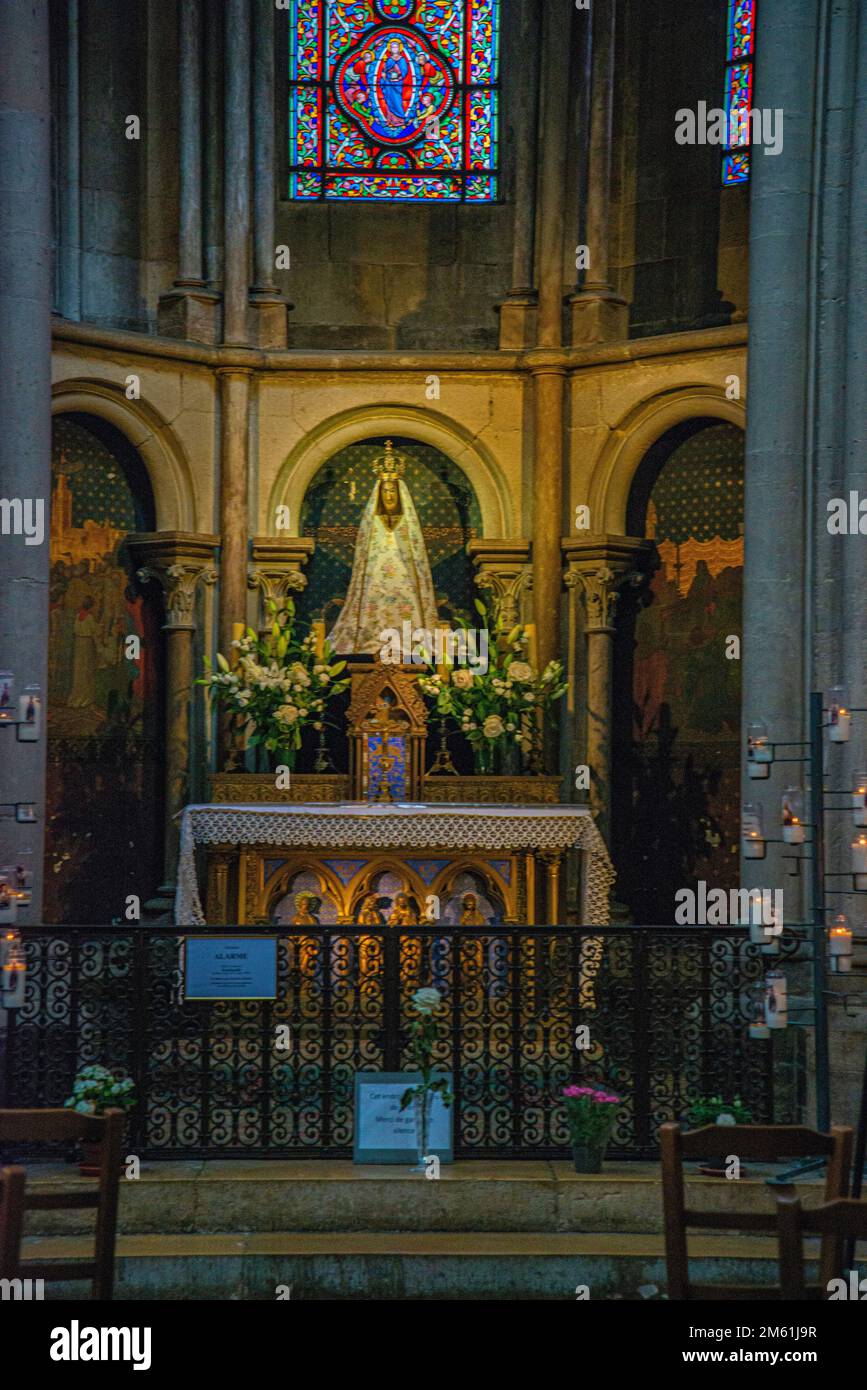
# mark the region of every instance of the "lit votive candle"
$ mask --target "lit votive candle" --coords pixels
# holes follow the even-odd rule
[[[751,829],[745,833],[743,840],[743,849],[744,857],[748,859],[762,859],[765,857],[766,847],[765,841],[757,829]]]
[[[867,774],[859,773],[852,794],[852,803],[854,824],[859,827],[867,826]]]
[[[852,866],[852,871],[855,877],[855,888],[860,889],[867,888],[867,836],[861,835],[851,844]]]
[[[773,749],[768,737],[767,726],[762,722],[755,722],[748,726],[747,770],[750,779],[767,779],[770,774],[770,765],[773,761]]]
[[[836,973],[848,973],[852,967],[853,943],[853,935],[844,914],[840,914],[830,928],[829,939],[829,951],[831,962],[831,969]]]
[[[829,693],[829,705],[830,741],[840,743],[848,741],[850,736],[851,717],[849,712],[847,695],[844,687],[834,687]]]

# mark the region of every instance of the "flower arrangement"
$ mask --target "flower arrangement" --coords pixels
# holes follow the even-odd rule
[[[719,1094],[709,1097],[697,1097],[690,1105],[687,1111],[687,1121],[696,1128],[711,1124],[748,1124],[752,1122],[752,1112],[737,1095],[732,1102],[726,1102]]]
[[[540,716],[550,709],[568,688],[560,661],[551,661],[540,674],[528,660],[529,636],[522,624],[507,630],[499,614],[477,598],[474,604],[489,633],[489,657],[487,670],[482,672],[471,667],[442,666],[419,678],[419,689],[433,703],[438,714],[453,717],[473,748],[481,767],[489,766],[493,748],[504,749],[511,743],[527,754],[536,755],[540,739]]]
[[[64,1108],[69,1108],[83,1114],[98,1115],[109,1109],[117,1108],[128,1111],[136,1104],[133,1081],[127,1076],[119,1076],[101,1065],[90,1065],[82,1068],[76,1073],[71,1094],[64,1103]]]
[[[206,675],[197,681],[246,726],[248,747],[260,745],[284,759],[291,768],[301,744],[303,729],[309,725],[320,731],[326,723],[325,714],[328,704],[348,687],[349,679],[339,679],[347,662],[333,660],[334,654],[327,640],[318,652],[315,633],[300,637],[295,632],[295,604],[288,598],[281,608],[273,599],[265,605],[271,621],[270,631],[262,637],[249,627],[232,644],[237,654],[234,666],[221,654],[217,654],[217,670],[212,670],[206,657]]]
[[[621,1098],[609,1091],[586,1086],[569,1085],[562,1090],[576,1171],[589,1173],[601,1171],[602,1162],[615,1120],[615,1106],[622,1103]]]
[[[407,1088],[401,1097],[400,1110],[405,1110],[411,1103],[416,1105],[418,1164],[423,1169],[428,1147],[428,1128],[433,1094],[439,1093],[446,1108],[452,1104],[453,1098],[445,1078],[436,1076],[433,1070],[433,1051],[437,1038],[438,1028],[434,1015],[442,1000],[440,992],[433,987],[417,989],[411,1000],[415,1013],[410,1025],[409,1055],[412,1069],[420,1072],[423,1080],[418,1084]]]

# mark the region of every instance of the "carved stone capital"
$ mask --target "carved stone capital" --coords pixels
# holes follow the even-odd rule
[[[531,570],[529,566],[530,543],[493,540],[472,540],[466,547],[476,569],[475,582],[477,587],[491,595],[495,612],[509,629],[521,622],[521,598],[531,588]]]
[[[214,555],[219,542],[217,537],[175,532],[132,535],[127,543],[138,564],[137,572],[139,580],[144,583],[152,581],[159,583],[164,595],[166,618],[164,631],[195,631],[194,607],[197,584],[214,584],[218,576]]]
[[[567,566],[563,576],[567,589],[579,591],[585,605],[588,632],[613,632],[621,589],[628,585],[635,586],[643,582],[645,561],[652,551],[652,543],[631,537],[588,536],[583,540],[566,540],[562,545]]]
[[[279,603],[287,598],[290,593],[305,589],[308,581],[302,571],[314,550],[315,543],[311,538],[299,537],[282,540],[268,537],[254,539],[253,544],[252,562],[248,570],[248,588],[260,590],[263,602],[270,600]]]

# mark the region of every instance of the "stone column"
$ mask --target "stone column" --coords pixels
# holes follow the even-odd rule
[[[612,289],[609,277],[609,222],[612,145],[616,0],[594,0],[592,12],[592,64],[589,153],[587,175],[585,236],[590,256],[590,268],[585,272],[582,286],[570,299],[573,344],[582,345],[607,340],[625,339],[628,335],[628,305]]]
[[[763,718],[776,741],[805,739],[805,691],[810,679],[806,612],[808,535],[808,379],[811,265],[814,158],[813,146],[818,0],[800,5],[796,16],[787,0],[765,0],[761,8],[761,59],[756,69],[755,107],[785,112],[785,148],[777,158],[755,151],[751,163],[750,307],[750,379],[757,385],[750,397],[746,436],[744,596],[743,601],[743,748],[749,721]],[[799,883],[785,876],[782,860],[771,849],[767,861],[741,860],[741,886],[786,886],[786,918],[797,920]],[[767,781],[748,781],[743,760],[743,800],[763,803],[766,823],[775,825],[783,789],[793,780],[790,764],[775,764]]]
[[[559,355],[535,353],[530,363],[534,384],[535,414],[535,436],[533,562],[532,581],[534,618],[537,631],[537,647],[540,669],[558,655],[560,643],[560,607],[562,583],[560,550],[562,529],[564,443],[563,434],[563,417],[565,389],[565,367],[559,363]]]
[[[505,300],[499,305],[500,327],[499,347],[503,349],[527,347],[534,343],[537,326],[537,298],[534,269],[536,199],[535,193],[536,155],[538,136],[539,62],[542,19],[538,0],[521,0],[519,31],[516,48],[517,67],[515,103],[516,121],[513,151],[515,204],[513,234],[512,283]]]
[[[568,5],[547,3],[544,7],[544,25],[542,69],[544,76],[541,126],[539,196],[537,223],[539,249],[538,266],[539,303],[538,342],[541,347],[556,348],[562,345],[564,290],[563,265],[569,98],[569,70],[572,8]]]
[[[251,296],[253,341],[260,347],[279,349],[287,346],[287,301],[279,294],[275,281],[275,46],[274,38],[275,10],[273,0],[254,0],[253,84],[254,266]]]
[[[248,570],[248,588],[260,591],[262,608],[260,615],[260,633],[271,626],[265,611],[265,603],[270,600],[280,603],[292,593],[302,591],[308,585],[303,570],[316,546],[312,538],[300,537],[285,541],[277,540],[272,537],[257,537],[252,542],[252,562]]]
[[[167,532],[129,536],[128,543],[139,566],[138,577],[142,582],[155,581],[160,585],[164,599],[166,620],[162,630],[166,633],[165,698],[165,813],[163,882],[154,901],[148,904],[150,910],[170,910],[173,902],[178,851],[179,822],[174,817],[189,801],[189,774],[191,754],[191,708],[193,703],[195,611],[196,590],[200,581],[213,585],[217,577],[214,561],[218,537]]]
[[[220,489],[220,570],[218,631],[218,649],[227,656],[230,652],[234,623],[246,622],[247,610],[248,529],[248,452],[250,369],[219,368],[221,424]],[[223,719],[220,743],[223,756],[228,758],[231,769],[238,761],[238,749],[228,733],[227,721]]]
[[[0,6],[0,307],[0,643],[0,668],[15,673],[15,717],[20,692],[28,684],[40,685],[43,699],[42,731],[38,742],[19,742],[15,725],[0,729],[0,799],[4,804],[33,803],[37,820],[26,824],[5,813],[0,823],[3,863],[14,862],[21,851],[32,851],[33,891],[30,906],[19,908],[19,920],[34,923],[41,921],[45,798],[48,601],[50,566],[51,432],[51,318],[52,302],[49,24],[47,0],[8,0]]]
[[[161,296],[158,307],[158,326],[160,334],[209,343],[216,342],[219,298],[206,284],[203,259],[202,134],[202,23],[201,0],[179,0],[178,21],[180,122],[179,127],[179,164],[180,168],[178,250],[178,276],[171,291]]]
[[[498,612],[509,629],[523,621],[524,594],[531,588],[530,545],[527,541],[473,540],[468,543],[467,549],[475,569],[475,583],[478,588],[489,593]]]
[[[66,11],[67,38],[65,72],[66,84],[64,118],[60,136],[62,155],[59,258],[60,264],[60,310],[64,317],[77,322],[81,317],[81,163],[80,140],[80,45],[79,0],[68,0]]]
[[[224,196],[223,343],[243,346],[248,343],[247,314],[249,284],[250,194],[250,72],[251,50],[250,0],[226,0],[224,145],[225,151]]]
[[[611,753],[613,640],[619,591],[623,585],[640,579],[642,559],[652,548],[649,542],[629,537],[593,536],[581,541],[564,541],[565,581],[567,588],[579,594],[584,602],[586,617],[586,711],[585,757],[590,770],[590,805],[604,839],[609,840],[611,803]]]

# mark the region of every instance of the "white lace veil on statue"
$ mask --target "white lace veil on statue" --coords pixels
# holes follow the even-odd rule
[[[342,654],[357,653],[377,654],[386,640],[381,634],[387,629],[395,629],[401,635],[403,622],[409,621],[414,629],[423,628],[433,633],[439,620],[429,562],[418,516],[408,487],[401,478],[405,461],[394,454],[389,440],[384,455],[374,463],[378,476],[361,518],[355,548],[351,578],[347,596],[328,639],[335,651]],[[399,490],[400,510],[390,526],[379,505],[381,485],[386,480],[396,481]]]

